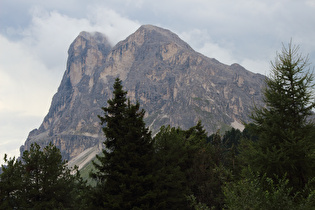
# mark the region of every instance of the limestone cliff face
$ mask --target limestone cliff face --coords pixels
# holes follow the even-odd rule
[[[146,112],[145,121],[154,134],[163,125],[179,126],[184,129],[191,127],[200,119],[209,134],[224,126],[231,126],[238,127],[242,121],[248,122],[253,103],[260,104],[262,95],[261,91],[264,81],[264,76],[252,73],[237,64],[229,66],[196,52],[176,35],[168,30],[149,25],[141,27],[134,33],[112,48],[104,36],[98,33],[91,34],[83,31],[70,46],[67,68],[59,88],[53,99],[51,107],[41,126],[30,133],[25,145],[21,147],[21,152],[29,147],[30,143],[36,141],[43,145],[51,141],[61,148],[64,158],[71,159],[90,147],[100,148],[100,144],[104,139],[97,115],[102,114],[101,107],[107,105],[107,100],[112,97],[112,86],[116,77],[120,77],[123,82],[124,87],[128,92],[128,96],[134,103],[137,99]]]
[[[57,92],[54,96],[52,102],[50,109],[41,126],[30,133],[25,143],[21,148],[21,152],[28,148],[33,141],[45,146],[48,142],[52,142],[60,148],[64,158],[70,159],[76,156],[88,148],[93,147],[99,148],[100,141],[104,140],[102,135],[100,135],[101,131],[97,115],[101,113],[99,109],[107,99],[99,100],[99,95],[95,94],[98,92],[93,89],[95,81],[99,76],[99,69],[103,64],[108,54],[112,48],[104,35],[97,33],[92,34],[85,32],[81,32],[71,45],[68,51],[68,55],[67,68]],[[97,101],[101,102],[98,105]]]
[[[248,115],[255,100],[257,104],[261,104],[261,89],[264,80],[264,76],[252,73],[246,70],[238,64],[234,64],[230,66],[223,64],[214,59],[210,59],[195,51],[175,34],[167,30],[148,25],[143,26],[125,40],[119,43],[113,48],[106,61],[105,66],[98,83],[106,83],[114,77],[118,76],[124,81],[124,86],[128,91],[128,95],[133,101],[138,100],[143,108],[146,110],[146,123],[153,131],[157,131],[161,125],[168,124],[186,129],[196,124],[198,120],[202,120],[206,130],[210,133],[214,132],[223,125],[240,125],[242,121],[249,121]]]

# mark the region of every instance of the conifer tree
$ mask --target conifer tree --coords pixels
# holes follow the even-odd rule
[[[174,128],[162,126],[157,134],[154,138],[155,146],[156,172],[157,180],[155,184],[155,189],[158,193],[156,199],[156,209],[187,209],[188,207],[187,196],[193,193],[189,188],[187,183],[188,181],[185,172],[181,167],[187,160],[187,152],[185,143],[184,139],[184,132],[178,128]]]
[[[293,46],[291,41],[287,48],[283,47],[282,52],[277,55],[275,62],[272,63],[272,74],[266,81],[266,87],[264,90],[264,101],[267,107],[256,107],[252,115],[255,130],[259,136],[258,142],[254,144],[253,150],[247,152],[247,160],[254,171],[258,171],[262,174],[266,173],[267,177],[282,177],[286,176],[289,180],[289,185],[295,190],[301,190],[311,178],[315,176],[314,142],[311,133],[314,128],[314,124],[307,119],[312,114],[311,109],[315,107],[314,98],[314,91],[313,73],[306,69],[308,65],[308,58],[302,56],[299,52],[299,47]]]
[[[226,179],[225,171],[222,169],[220,155],[214,146],[206,141],[207,135],[200,121],[196,125],[186,130],[162,126],[159,132],[154,138],[156,152],[157,180],[155,189],[159,192],[156,199],[158,203],[158,209],[189,209],[202,207],[202,210],[206,206],[216,209],[222,207],[223,195],[221,191],[221,186]]]
[[[107,139],[104,143],[105,147],[101,155],[97,156],[99,163],[93,162],[98,171],[90,173],[92,177],[98,180],[97,190],[95,194],[95,202],[98,207],[102,207],[108,209],[129,209],[136,208],[149,209],[152,203],[153,189],[153,169],[151,161],[153,160],[153,146],[150,132],[145,126],[143,119],[145,113],[144,110],[139,110],[140,106],[138,102],[134,105],[126,98],[127,92],[122,89],[121,80],[117,78],[114,85],[113,98],[108,101],[108,107],[103,107],[104,117],[99,116],[102,125],[105,125],[103,131]]]
[[[3,172],[0,176],[0,209],[35,209],[66,208],[74,208],[80,202],[81,198],[79,198],[77,188],[80,183],[80,179],[79,174],[73,175],[72,176],[71,171],[66,164],[67,162],[62,160],[61,151],[51,143],[42,149],[38,144],[33,143],[29,150],[24,151],[21,160],[9,159],[10,160],[5,159],[7,166],[3,168]]]
[[[4,161],[6,165],[2,165],[2,169],[3,171],[1,175],[0,173],[0,209],[13,209],[19,207],[24,206],[25,202],[23,198],[23,182],[22,175],[24,172],[21,160],[19,160],[15,159],[15,157],[8,159],[7,160],[7,155],[5,155],[4,160]]]

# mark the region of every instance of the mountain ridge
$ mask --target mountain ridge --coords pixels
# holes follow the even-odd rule
[[[105,106],[112,95],[112,87],[115,78],[119,76],[132,102],[139,101],[141,106],[146,112],[145,121],[153,132],[157,132],[161,125],[179,126],[186,129],[196,124],[201,119],[208,133],[214,132],[222,126],[229,126],[240,127],[242,121],[250,121],[248,116],[254,100],[258,105],[262,104],[261,97],[261,88],[264,82],[264,76],[250,72],[238,64],[225,65],[213,58],[209,58],[197,52],[175,34],[168,30],[150,25],[144,25],[132,34],[112,47],[105,35],[98,33],[81,32],[69,47],[68,54],[67,68],[57,92],[54,96],[49,111],[40,127],[31,131],[25,143],[20,149],[21,153],[30,146],[33,141],[44,145],[51,141],[60,148],[64,158],[70,160],[79,155],[89,148],[94,148],[96,152],[102,148],[101,144],[105,139],[102,133],[97,115],[102,114],[101,107]]]

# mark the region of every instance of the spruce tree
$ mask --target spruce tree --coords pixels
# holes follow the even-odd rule
[[[127,92],[122,89],[121,80],[117,78],[114,85],[113,98],[108,101],[108,107],[103,107],[104,117],[99,116],[102,125],[105,125],[103,131],[107,139],[104,143],[105,147],[101,155],[96,156],[99,163],[94,162],[97,171],[90,173],[92,177],[99,181],[96,188],[95,199],[95,204],[99,207],[110,209],[130,209],[137,208],[148,209],[152,205],[153,191],[153,165],[151,162],[153,159],[153,146],[150,132],[145,126],[143,119],[145,113],[144,110],[140,110],[140,104],[137,102],[134,106],[126,97]]]
[[[273,178],[277,177],[281,178],[287,176],[290,186],[297,190],[301,190],[315,174],[314,143],[311,132],[314,128],[314,124],[307,119],[312,115],[312,109],[315,105],[314,100],[313,89],[314,85],[313,80],[313,74],[307,69],[308,65],[308,58],[302,56],[299,52],[299,47],[293,46],[291,42],[287,48],[283,47],[282,52],[277,55],[275,62],[272,63],[272,74],[266,81],[266,87],[264,90],[264,97],[265,107],[256,107],[251,117],[255,125],[254,127],[259,137],[252,150],[245,152],[248,162],[254,171],[258,171],[262,174],[266,173],[267,177]]]
[[[181,167],[187,160],[186,146],[184,139],[184,132],[178,128],[174,128],[162,126],[157,134],[154,138],[155,145],[156,172],[157,180],[155,184],[155,189],[158,193],[156,199],[156,209],[187,209],[188,207],[187,196],[193,193],[188,186],[188,181],[185,172]]]

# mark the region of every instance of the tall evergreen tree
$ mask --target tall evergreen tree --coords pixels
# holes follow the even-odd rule
[[[156,209],[187,209],[189,206],[187,200],[188,195],[192,194],[192,192],[189,188],[187,183],[188,181],[185,172],[181,167],[187,160],[187,156],[186,147],[184,139],[184,132],[178,128],[174,128],[162,126],[157,134],[154,138],[155,146],[156,154],[155,152],[156,166],[156,175],[157,179],[155,185],[155,189],[158,193],[156,199]]]
[[[253,170],[261,173],[265,173],[269,177],[282,177],[286,175],[289,180],[291,186],[296,190],[302,189],[305,185],[315,174],[314,143],[314,139],[312,139],[311,131],[314,130],[314,124],[307,119],[312,114],[311,110],[315,107],[313,91],[314,86],[312,73],[306,69],[308,65],[308,59],[299,53],[299,48],[290,43],[287,48],[283,47],[281,54],[278,54],[274,63],[272,63],[272,74],[266,81],[266,87],[264,90],[264,101],[267,107],[256,107],[252,115],[255,130],[259,136],[258,142],[254,144],[253,150],[247,152],[247,160]]]
[[[152,205],[153,193],[153,170],[152,163],[154,151],[150,132],[145,126],[143,119],[145,112],[141,110],[138,101],[134,106],[126,97],[127,92],[122,89],[121,80],[117,78],[114,85],[113,98],[108,101],[108,107],[103,107],[104,117],[99,116],[102,125],[104,125],[103,130],[107,139],[104,143],[105,147],[101,155],[97,156],[99,163],[94,162],[97,171],[90,173],[92,177],[98,180],[97,191],[95,195],[95,203],[100,207],[108,209],[134,209],[138,208],[147,209]]]

